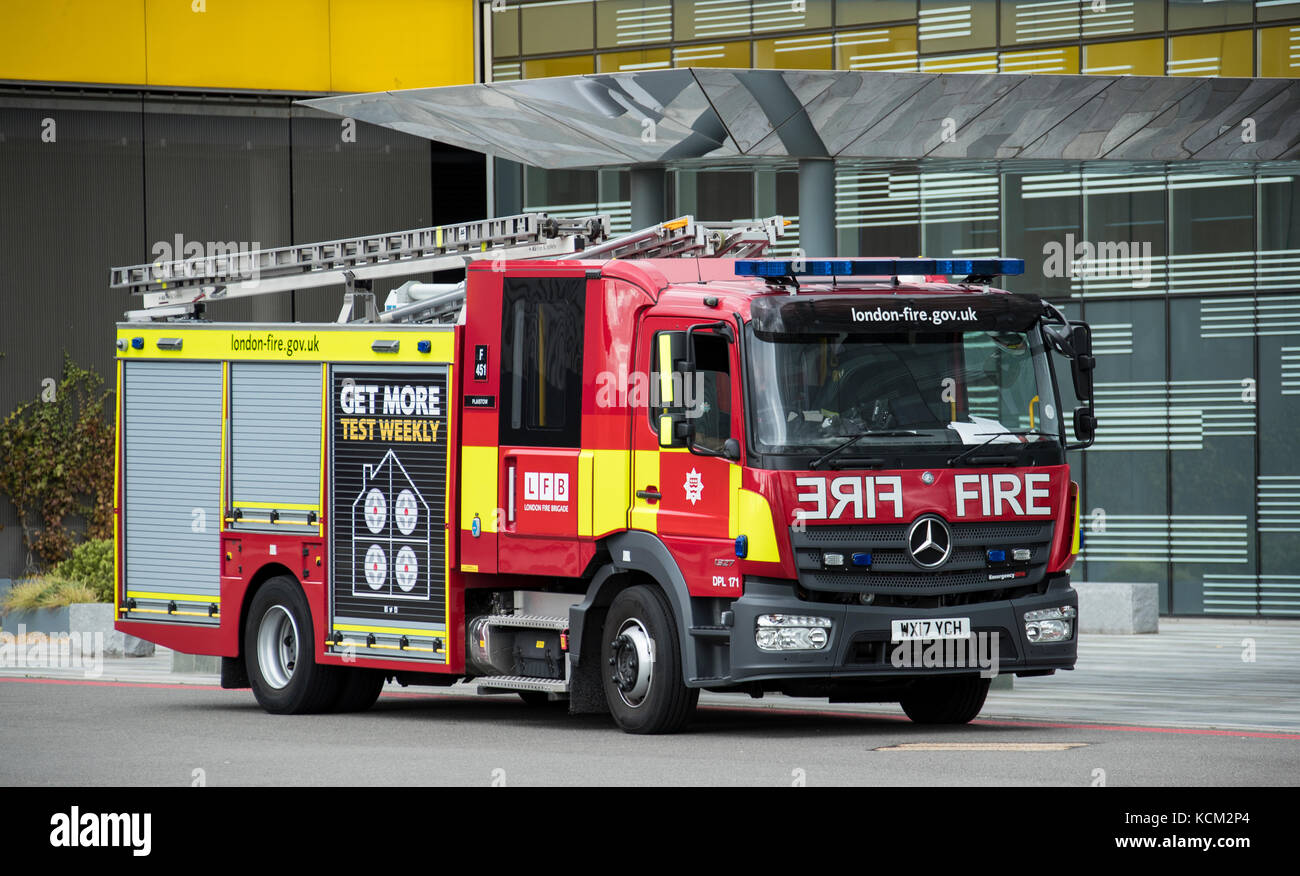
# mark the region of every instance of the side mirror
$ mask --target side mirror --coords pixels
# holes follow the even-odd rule
[[[731,461],[739,461],[741,454],[741,448],[738,439],[734,438],[727,438],[723,445],[722,456]]]
[[[1090,446],[1095,439],[1097,420],[1091,408],[1082,406],[1075,409],[1074,414],[1074,429],[1076,440],[1084,447]]]
[[[658,374],[657,384],[654,388],[658,397],[653,403],[658,412],[657,423],[660,446],[664,448],[688,446],[691,435],[691,424],[686,422],[681,399],[676,396],[683,391],[685,358],[687,347],[687,336],[686,332],[666,332],[659,333],[656,339],[654,366]]]
[[[1091,329],[1086,323],[1072,321],[1070,339],[1073,356],[1071,360],[1071,372],[1077,398],[1084,402],[1091,402],[1094,396],[1093,375],[1097,363],[1092,352]]]

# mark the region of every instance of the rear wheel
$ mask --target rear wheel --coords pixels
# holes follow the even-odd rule
[[[924,724],[964,724],[974,719],[982,710],[990,684],[990,679],[974,676],[924,679],[919,680],[913,692],[901,699],[900,704],[907,715],[914,722]]]
[[[245,622],[244,651],[249,680],[257,701],[266,711],[277,714],[294,714],[326,711],[336,702],[340,692],[342,679],[335,668],[318,665],[312,655],[314,636],[310,611],[306,598],[297,582],[288,576],[278,576],[267,581],[254,596]]]
[[[641,734],[670,733],[682,729],[688,722],[698,701],[699,690],[685,687],[677,628],[667,600],[658,589],[644,586],[635,586],[618,593],[606,616],[601,654],[605,695],[614,719],[624,731]]]

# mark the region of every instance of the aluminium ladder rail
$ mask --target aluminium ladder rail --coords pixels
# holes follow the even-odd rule
[[[464,267],[469,261],[566,257],[583,258],[643,258],[681,256],[759,255],[781,235],[787,222],[781,217],[704,225],[689,215],[609,240],[609,216],[553,218],[542,212],[346,239],[243,252],[230,252],[111,269],[110,288],[142,296],[144,309],[126,313],[128,322],[194,317],[199,302],[340,285],[347,286],[346,303],[338,321],[349,322],[354,297],[370,297],[370,282],[377,278],[403,276]],[[460,295],[440,296],[437,308],[404,308],[383,320],[426,319],[446,312],[464,298]],[[353,322],[377,321],[372,302],[365,316]]]

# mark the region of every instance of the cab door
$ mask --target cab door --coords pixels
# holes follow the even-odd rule
[[[502,573],[574,575],[581,573],[577,491],[582,422],[584,324],[587,280],[581,275],[507,276],[502,285],[501,372],[499,422],[499,496],[502,518],[497,540],[497,570]]]
[[[650,394],[646,407],[633,410],[634,494],[630,526],[656,533],[672,551],[686,577],[689,589],[696,595],[739,595],[740,583],[736,569],[732,526],[733,504],[741,483],[741,461],[735,449],[743,447],[737,344],[723,334],[689,330],[708,321],[686,317],[650,317],[639,332],[636,359],[638,369],[649,376]],[[682,372],[693,348],[695,370]],[[723,455],[730,450],[738,458]]]

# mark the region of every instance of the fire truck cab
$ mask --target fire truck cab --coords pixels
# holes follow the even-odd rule
[[[372,318],[340,324],[228,324],[191,318],[118,324],[118,629],[182,651],[222,656],[222,686],[249,687],[269,712],[350,711],[373,705],[385,680],[442,686],[469,679],[484,693],[516,693],[533,703],[567,703],[570,712],[607,712],[629,733],[673,732],[686,726],[701,690],[827,698],[834,702],[899,702],[916,722],[955,723],[976,717],[994,674],[1045,675],[1076,664],[1078,599],[1068,580],[1079,542],[1077,485],[1071,481],[1065,452],[1093,440],[1091,332],[1039,298],[992,289],[991,277],[1021,269],[1015,260],[639,258],[562,258],[472,260],[455,315],[418,323]],[[1058,385],[1066,368],[1077,408],[1068,415]]]

